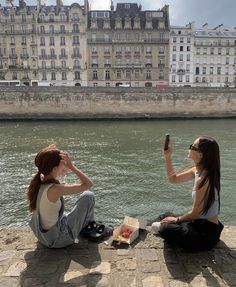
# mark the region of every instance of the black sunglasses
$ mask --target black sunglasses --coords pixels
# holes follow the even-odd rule
[[[192,143],[189,147],[189,149],[195,151],[200,152],[199,148],[195,147]]]

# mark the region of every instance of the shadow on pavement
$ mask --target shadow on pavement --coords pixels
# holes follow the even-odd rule
[[[230,248],[221,240],[214,249],[209,251],[201,252],[186,252],[181,249],[171,248],[166,242],[164,245],[164,258],[166,266],[167,272],[170,273],[171,277],[175,280],[183,282],[183,287],[188,284],[194,284],[194,286],[209,286],[213,287],[230,286],[234,286],[236,279],[236,250]]]
[[[26,269],[20,274],[20,286],[25,287],[38,286],[43,287],[56,287],[65,286],[69,287],[76,286],[86,286],[91,287],[96,286],[102,277],[102,274],[98,272],[95,268],[101,264],[101,257],[98,250],[98,244],[89,242],[83,239],[78,243],[76,243],[68,247],[60,249],[50,249],[45,247],[38,243],[35,250],[26,252],[24,258],[27,265]]]

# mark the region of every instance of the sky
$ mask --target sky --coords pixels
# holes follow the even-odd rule
[[[148,0],[113,0],[115,7],[117,3],[136,3],[141,4],[143,10],[157,10],[162,7],[166,4],[169,5],[170,17],[170,21],[171,25],[185,25],[190,22],[195,22],[197,28],[201,28],[203,24],[208,23],[209,28],[213,28],[222,23],[226,29],[232,30],[236,25],[236,0],[156,0],[152,1]],[[109,9],[110,5],[110,0],[89,0],[90,5],[92,10],[102,10]],[[64,5],[69,5],[76,2],[83,6],[84,0],[62,0]],[[56,0],[40,0],[47,5],[55,5]],[[36,5],[37,1],[35,0],[24,0],[29,5]],[[14,0],[14,4],[18,7],[19,0]],[[0,0],[1,5],[5,4],[5,0]]]

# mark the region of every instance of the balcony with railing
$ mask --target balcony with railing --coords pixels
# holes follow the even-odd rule
[[[51,54],[47,56],[47,59],[51,60],[56,59],[57,59],[57,55],[51,55]]]
[[[68,56],[66,55],[59,55],[59,59],[68,59]]]
[[[75,53],[77,54],[72,54],[71,57],[72,59],[77,58],[82,58],[82,55],[80,54]]]
[[[8,66],[9,70],[13,70],[18,68],[18,65],[10,65]]]
[[[28,59],[29,58],[29,54],[25,53],[27,54],[22,54],[20,55],[21,59]]]
[[[184,75],[186,71],[185,69],[177,69],[177,74],[180,75]]]
[[[29,76],[24,76],[23,75],[22,80],[28,80],[26,81],[30,80]]]
[[[11,59],[17,59],[19,57],[15,54],[10,54],[9,57]]]
[[[46,54],[44,55],[39,55],[39,59],[42,60],[46,60],[47,59],[47,55]]]

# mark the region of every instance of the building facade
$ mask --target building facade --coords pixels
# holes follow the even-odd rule
[[[27,83],[31,80],[38,80],[38,68],[37,45],[36,28],[37,18],[37,12],[34,6],[28,7],[20,1],[19,7],[8,7],[0,9],[0,80],[19,80]]]
[[[171,86],[200,86],[213,87],[236,86],[236,31],[235,27],[232,31],[225,29],[222,24],[212,29],[208,28],[208,24],[204,24],[201,29],[194,28],[194,23],[190,23],[184,27],[182,26],[179,27],[171,26],[170,41],[170,73],[169,80]]]
[[[87,86],[87,41],[86,37],[87,19],[87,0],[84,6],[75,3],[70,6],[63,6],[59,0],[56,6],[42,6],[39,2],[37,6],[26,6],[24,1],[19,1],[19,6],[15,7],[2,7],[0,11],[0,80],[20,80],[24,85],[29,85],[34,81],[46,85],[76,85]]]
[[[17,81],[26,85],[36,83],[40,85],[103,86],[161,87],[172,86],[236,86],[236,28],[230,31],[220,25],[211,30],[206,23],[201,29],[196,29],[193,22],[185,26],[170,26],[168,5],[158,10],[142,10],[142,6],[135,3],[118,3],[115,8],[112,2],[109,10],[89,10],[88,0],[84,0],[84,6],[76,3],[69,6],[62,4],[61,0],[56,0],[56,5],[47,6],[41,4],[41,0],[37,0],[37,6],[27,6],[23,0],[19,0],[19,6],[13,6],[13,0],[6,0],[6,6],[0,8],[0,83],[6,81]]]
[[[194,86],[235,86],[236,81],[235,77],[236,67],[236,29],[231,31],[224,29],[223,25],[219,25],[213,29],[209,29],[208,24],[204,24],[202,29],[195,29],[195,77]]]
[[[136,4],[124,4],[118,4],[115,11],[113,4],[110,11],[89,11],[87,36],[88,52],[88,86],[116,86],[121,85],[139,87],[168,85],[169,53],[169,15],[168,6],[156,11],[142,11],[141,7]]]
[[[169,58],[170,64],[169,82],[171,86],[188,86],[194,84],[194,27],[194,23],[190,23],[185,26],[171,26],[170,39],[170,56]]]
[[[122,84],[130,86],[155,86],[168,85],[169,63],[169,15],[168,6],[156,11],[142,11],[141,7],[136,4],[118,4],[115,11],[113,4],[110,11],[88,11],[88,4],[86,0],[83,7],[75,3],[70,6],[62,5],[61,1],[57,1],[57,6],[42,6],[38,0],[38,6],[26,6],[24,1],[20,1],[18,7],[5,7],[0,10],[0,78],[7,80],[19,80],[27,85],[34,79],[46,85],[64,85],[101,86],[114,86]]]

